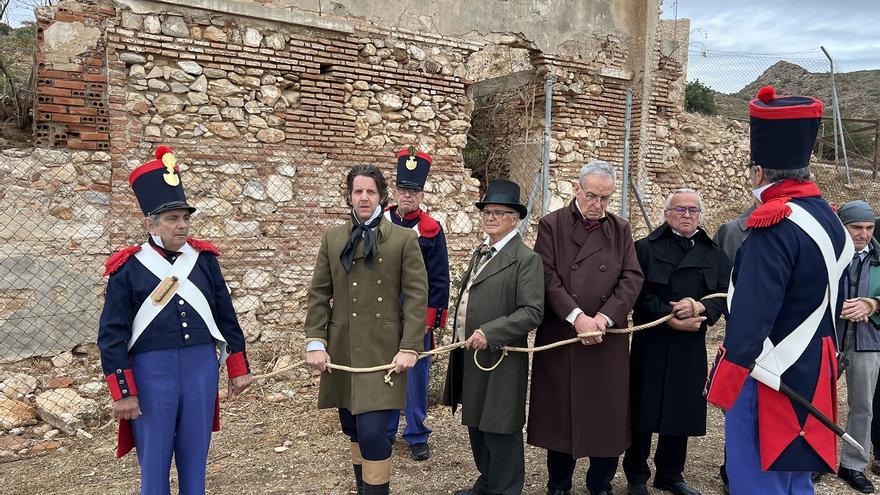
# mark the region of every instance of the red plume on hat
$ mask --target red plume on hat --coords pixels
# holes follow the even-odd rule
[[[173,153],[173,151],[169,146],[163,145],[161,145],[157,147],[155,151],[155,158],[161,160],[162,156],[166,154],[167,153]]]
[[[774,87],[769,85],[761,88],[757,93],[756,98],[766,103],[771,101],[776,98],[776,91]]]

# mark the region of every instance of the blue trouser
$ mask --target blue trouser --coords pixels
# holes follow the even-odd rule
[[[426,443],[432,430],[423,423],[427,415],[430,362],[430,356],[419,360],[417,364],[408,372],[406,402],[403,412],[406,420],[406,424],[403,434],[404,441],[410,445],[421,443]],[[388,439],[393,443],[399,424],[400,416],[399,412],[392,415],[388,424]],[[429,331],[424,340],[424,351],[430,350],[432,335]]]
[[[815,493],[809,472],[762,471],[760,457],[758,429],[757,400],[757,383],[753,378],[748,377],[734,405],[725,415],[725,430],[727,461],[727,473],[730,484],[730,494],[735,495],[797,495]]]
[[[132,355],[132,366],[137,382],[139,405],[142,415],[131,422],[138,460],[141,471],[141,495],[170,495],[169,473],[173,454],[177,468],[180,495],[204,495],[206,464],[210,443],[218,390],[219,368],[214,344],[201,344],[196,346],[140,353]]]
[[[349,437],[351,442],[359,444],[361,456],[368,461],[385,461],[391,457],[392,449],[391,444],[386,434],[386,428],[390,416],[399,412],[395,410],[387,410],[371,411],[356,415],[352,415],[348,409],[340,408],[338,412],[343,433]]]

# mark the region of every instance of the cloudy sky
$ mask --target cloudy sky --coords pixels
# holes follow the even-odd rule
[[[828,62],[818,48],[823,45],[834,58],[838,72],[880,68],[880,0],[676,0],[663,0],[663,19],[672,19],[676,17],[691,19],[689,79],[698,78],[721,91],[737,91],[778,60],[783,59],[797,63],[814,72],[828,72]],[[758,56],[758,54],[770,54],[779,56]]]

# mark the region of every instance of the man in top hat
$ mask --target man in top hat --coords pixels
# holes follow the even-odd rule
[[[170,494],[169,473],[172,454],[177,465],[180,495],[205,494],[206,463],[212,431],[219,430],[218,368],[226,362],[230,394],[239,394],[252,382],[245,350],[245,340],[217,259],[219,252],[211,243],[189,237],[190,216],[195,210],[186,200],[176,159],[170,148],[161,145],[155,152],[156,159],[134,169],[128,177],[144,215],[143,224],[149,235],[145,243],[118,251],[105,264],[109,277],[97,340],[104,374],[113,400],[113,416],[120,420],[117,457],[122,457],[134,446],[141,470],[141,494]]]
[[[819,414],[836,421],[836,358],[835,327],[844,294],[842,278],[853,256],[853,242],[811,178],[809,164],[822,113],[822,101],[804,96],[776,97],[773,87],[764,87],[750,103],[751,162],[750,175],[759,206],[748,219],[749,234],[737,254],[728,295],[730,314],[725,337],[706,386],[707,400],[725,410],[727,468],[731,494],[790,494],[813,493],[810,471],[827,472],[837,470],[836,434],[817,420]],[[813,406],[812,413],[791,398],[797,396]]]
[[[414,230],[418,236],[418,241],[427,271],[428,287],[428,305],[425,318],[424,351],[430,350],[434,343],[434,330],[445,328],[449,295],[449,266],[445,236],[441,225],[420,207],[424,194],[423,190],[432,161],[431,156],[411,147],[398,153],[395,199],[398,203],[385,210],[385,217],[395,224]],[[405,413],[406,423],[402,437],[410,447],[413,459],[417,461],[427,460],[431,455],[427,440],[432,430],[424,424],[427,413],[430,358],[422,358],[408,374]],[[398,430],[400,415],[395,413],[389,423],[389,438],[394,439]]]
[[[308,311],[305,322],[307,365],[321,372],[318,408],[337,408],[343,433],[350,438],[353,469],[359,495],[387,495],[389,491],[392,448],[387,432],[389,422],[404,406],[407,387],[407,371],[415,366],[424,341],[424,317],[428,294],[425,265],[418,246],[418,236],[413,230],[395,225],[384,217],[383,210],[388,198],[387,182],[381,171],[373,165],[357,165],[351,168],[346,178],[346,200],[351,209],[349,222],[331,228],[323,235],[308,297]],[[332,363],[361,368],[395,363],[393,383],[386,383],[383,372],[363,373],[332,372],[326,365]]]
[[[455,491],[456,495],[512,495],[522,493],[524,482],[524,449],[522,431],[525,420],[525,408],[529,358],[527,353],[511,353],[505,356],[500,348],[507,345],[522,347],[527,346],[527,336],[541,321],[543,314],[543,275],[540,257],[524,244],[517,230],[519,222],[527,216],[527,208],[519,202],[520,188],[516,183],[505,180],[494,180],[489,183],[485,196],[476,205],[481,212],[483,230],[487,237],[475,251],[462,282],[454,317],[454,342],[465,342],[466,349],[456,349],[450,358],[444,392],[444,404],[452,406],[453,411],[462,404],[462,424],[467,426],[474,460],[480,475],[471,488]],[[478,365],[484,368],[495,367],[490,372],[480,369]]]
[[[624,326],[642,287],[643,278],[628,221],[606,210],[614,193],[616,170],[610,163],[596,160],[584,165],[574,183],[575,197],[570,204],[543,217],[540,221],[535,249],[543,260],[544,296],[549,308],[535,335],[535,346],[550,344],[586,333],[579,343],[534,354],[528,426],[528,444],[547,449],[548,495],[568,495],[577,458],[589,457],[586,486],[590,495],[610,495],[619,457],[631,444],[629,357],[629,336],[622,334],[595,335],[611,326]]]

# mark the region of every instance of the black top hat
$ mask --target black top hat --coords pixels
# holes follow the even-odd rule
[[[518,212],[521,219],[526,217],[528,213],[527,207],[520,203],[520,189],[519,185],[512,181],[500,179],[496,179],[489,182],[486,192],[481,201],[475,203],[478,209],[482,210],[488,204],[496,204],[508,206],[514,209]]]
[[[431,156],[426,153],[417,150],[414,146],[408,147],[410,148],[399,151],[397,155],[397,165],[396,182],[397,186],[421,191],[424,187],[432,161]]]
[[[176,209],[188,209],[191,213],[197,210],[188,204],[180,178],[178,163],[170,147],[160,145],[155,152],[156,159],[139,166],[132,171],[129,177],[129,183],[135,194],[145,217],[166,211]]]
[[[759,165],[764,168],[782,170],[808,167],[815,143],[823,111],[823,105],[820,100],[807,96],[791,96],[777,97],[775,89],[771,86],[764,86],[758,93],[756,98],[749,102],[750,118],[750,138],[751,160],[754,165]]]

